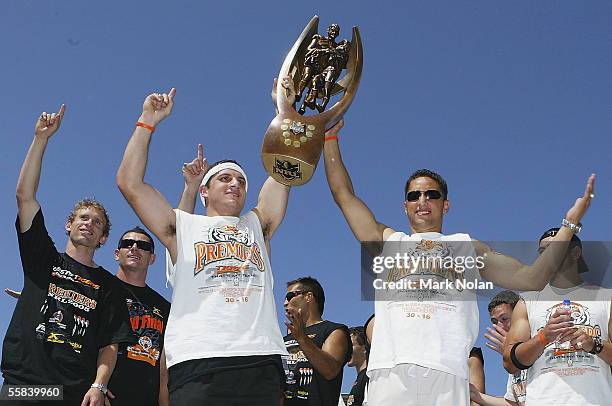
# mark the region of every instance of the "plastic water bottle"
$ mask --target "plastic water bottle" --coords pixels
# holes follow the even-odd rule
[[[564,299],[562,304],[560,308],[562,309],[560,310],[566,310],[571,311],[571,301],[568,299]],[[571,348],[571,345],[569,341],[566,341],[562,343],[558,343],[558,348],[567,350]],[[560,337],[561,336],[556,340],[558,341]]]

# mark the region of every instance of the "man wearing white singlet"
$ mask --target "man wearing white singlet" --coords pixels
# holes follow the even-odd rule
[[[610,369],[612,362],[612,320],[610,316],[612,311],[612,290],[585,283],[580,274],[587,268],[582,258],[582,243],[578,237],[574,236],[563,262],[548,285],[541,291],[524,293],[512,313],[512,323],[504,344],[504,366],[511,374],[528,368],[525,406],[573,405],[586,406],[610,404],[612,397],[612,373]],[[540,239],[540,252],[546,252],[554,245],[553,240],[559,229],[553,228],[546,231]]]
[[[376,320],[368,369],[370,380],[367,397],[368,405],[380,406],[413,405],[469,405],[469,395],[467,359],[478,333],[478,310],[474,290],[462,289],[403,291],[398,289],[381,299],[378,295],[384,293],[377,289],[375,307]],[[477,278],[481,277],[497,285],[508,289],[525,290],[543,289],[562,259],[574,230],[588,208],[593,193],[594,175],[590,176],[584,193],[567,213],[565,218],[567,226],[562,228],[554,239],[563,242],[543,253],[530,267],[512,258],[492,251],[486,244],[472,240],[468,234],[443,235],[442,230],[443,218],[450,208],[447,184],[441,176],[431,170],[420,170],[413,173],[406,183],[404,193],[404,208],[411,231],[410,235],[396,231],[379,222],[365,204],[355,195],[350,178],[340,156],[338,133],[344,122],[340,122],[327,132],[324,153],[327,179],[333,196],[356,238],[370,247],[377,245],[384,260],[387,249],[398,253],[397,247],[414,259],[416,254],[427,256],[434,250],[452,252],[452,258],[481,258],[480,266],[465,270]],[[392,279],[395,283],[435,269],[414,268],[398,274],[403,277]],[[397,269],[386,269],[377,279],[388,280]],[[455,269],[438,273],[446,279],[457,277]]]
[[[208,167],[200,145],[196,161],[186,165],[186,188],[182,199],[192,200],[191,210],[195,204],[195,196],[199,194],[206,209],[206,215],[194,215],[179,209],[173,209],[162,194],[144,181],[149,144],[157,125],[170,114],[174,103],[175,88],[167,94],[154,93],[147,97],[117,175],[119,188],[146,227],[153,232],[167,249],[171,263],[166,275],[173,288],[172,304],[165,335],[165,348],[169,377],[170,403],[174,405],[255,405],[268,406],[279,405],[284,374],[280,356],[287,354],[277,320],[269,255],[269,241],[285,215],[290,188],[269,177],[261,188],[257,205],[252,211],[242,214],[248,186],[246,172],[234,161],[221,161]],[[282,82],[287,98],[296,96],[287,78]]]

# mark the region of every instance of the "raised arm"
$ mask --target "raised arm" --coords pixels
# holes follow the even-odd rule
[[[51,137],[59,128],[61,124],[65,109],[63,103],[57,113],[49,113],[43,112],[36,122],[35,129],[34,138],[22,165],[16,188],[16,196],[18,208],[19,223],[20,231],[25,232],[30,228],[32,221],[40,206],[36,198],[40,177],[43,157],[48,142]]]
[[[254,209],[260,221],[266,244],[270,241],[274,233],[283,220],[287,209],[290,187],[279,183],[269,176],[260,190],[257,206]]]
[[[287,209],[290,187],[279,183],[269,176],[264,183],[260,191],[257,204],[254,210],[260,221],[268,250],[269,250],[269,243],[274,233],[284,218]],[[283,97],[286,97],[288,105],[293,105],[296,95],[292,79],[288,76],[281,79],[281,86],[284,90]],[[277,100],[277,79],[274,77],[271,97],[278,115]]]
[[[182,171],[185,183],[184,188],[178,207],[182,211],[192,214],[194,213],[196,201],[202,180],[207,171],[209,166],[207,161],[204,157],[202,144],[198,144],[197,157],[189,163],[183,164]]]
[[[121,163],[116,178],[119,189],[145,226],[152,231],[169,251],[172,261],[176,262],[176,218],[171,206],[162,194],[144,181],[144,177],[148,158],[148,151],[152,132],[161,121],[171,113],[175,91],[174,87],[168,94],[155,93],[147,96],[143,104],[143,109],[136,128],[128,143]]]
[[[484,266],[480,271],[482,277],[505,289],[520,290],[541,290],[546,285],[565,257],[573,232],[570,228],[563,226],[552,240],[553,242],[542,253],[532,265],[526,265],[511,257],[493,251],[485,243],[475,242],[475,246],[477,254],[485,257]],[[593,173],[589,178],[583,195],[575,200],[575,204],[571,207],[564,218],[573,224],[578,224],[586,212],[594,195],[594,188],[595,176]]]
[[[341,210],[353,233],[358,240],[362,242],[381,242],[387,239],[395,231],[376,220],[374,215],[361,199],[357,197],[354,192],[352,182],[341,158],[337,136],[343,125],[343,119],[336,124],[336,125],[326,132],[324,148],[324,157],[326,176],[333,198]]]

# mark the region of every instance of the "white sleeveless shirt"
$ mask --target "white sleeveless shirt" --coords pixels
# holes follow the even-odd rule
[[[368,372],[379,369],[389,369],[400,364],[411,363],[441,371],[466,379],[468,378],[467,358],[479,332],[479,316],[475,291],[467,289],[449,289],[395,290],[391,292],[376,289],[375,315],[376,319],[368,368]],[[439,233],[417,233],[410,236],[397,231],[386,241],[382,256],[394,255],[398,251],[407,253],[410,257],[426,256],[459,257],[477,257],[469,235],[465,234],[444,235]],[[440,281],[460,277],[455,271],[449,272],[427,266],[420,266],[405,273],[400,270],[386,271],[377,276],[385,280],[397,281],[402,279],[415,280],[427,278]],[[480,277],[475,265],[465,269],[462,277],[473,281]]]
[[[174,267],[167,254],[166,269],[167,277],[173,288],[172,303],[165,338],[165,348],[168,367],[187,360],[204,358],[280,354],[287,354],[278,324],[273,292],[273,277],[261,226],[257,215],[252,211],[240,217],[192,215],[176,209],[177,258]]]
[[[526,405],[607,405],[612,403],[612,374],[609,366],[599,357],[573,347],[562,349],[560,343],[552,342],[529,370],[527,388]],[[542,292],[527,292],[522,295],[525,300],[532,337],[536,335],[546,324],[550,317],[562,303],[565,298],[571,301],[571,314],[575,325],[585,329],[590,336],[598,336],[605,342],[609,341],[608,326],[612,296],[612,290],[584,284],[577,287],[568,289],[558,289],[547,285]]]

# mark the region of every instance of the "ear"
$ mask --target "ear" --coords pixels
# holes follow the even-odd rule
[[[405,214],[407,215],[407,206],[408,208],[407,204],[407,201],[404,201],[403,204]]]
[[[71,226],[71,222],[70,221],[66,221],[65,226],[65,231],[69,234]]]
[[[150,256],[149,265],[151,265],[155,262],[156,258],[156,256],[153,252]]]
[[[581,256],[582,252],[581,248],[578,246],[574,246],[569,252],[570,257],[574,260],[578,260]]]
[[[115,249],[114,252],[114,257],[115,261],[118,261],[119,259],[119,249]]]
[[[443,207],[443,213],[445,214],[449,211],[450,207],[450,201],[448,200],[444,200]]]
[[[208,194],[208,188],[206,186],[202,185],[201,185],[199,189],[200,196],[204,198],[207,198]]]
[[[101,246],[105,244],[107,242],[108,238],[108,236],[102,236],[99,241],[99,245]]]

